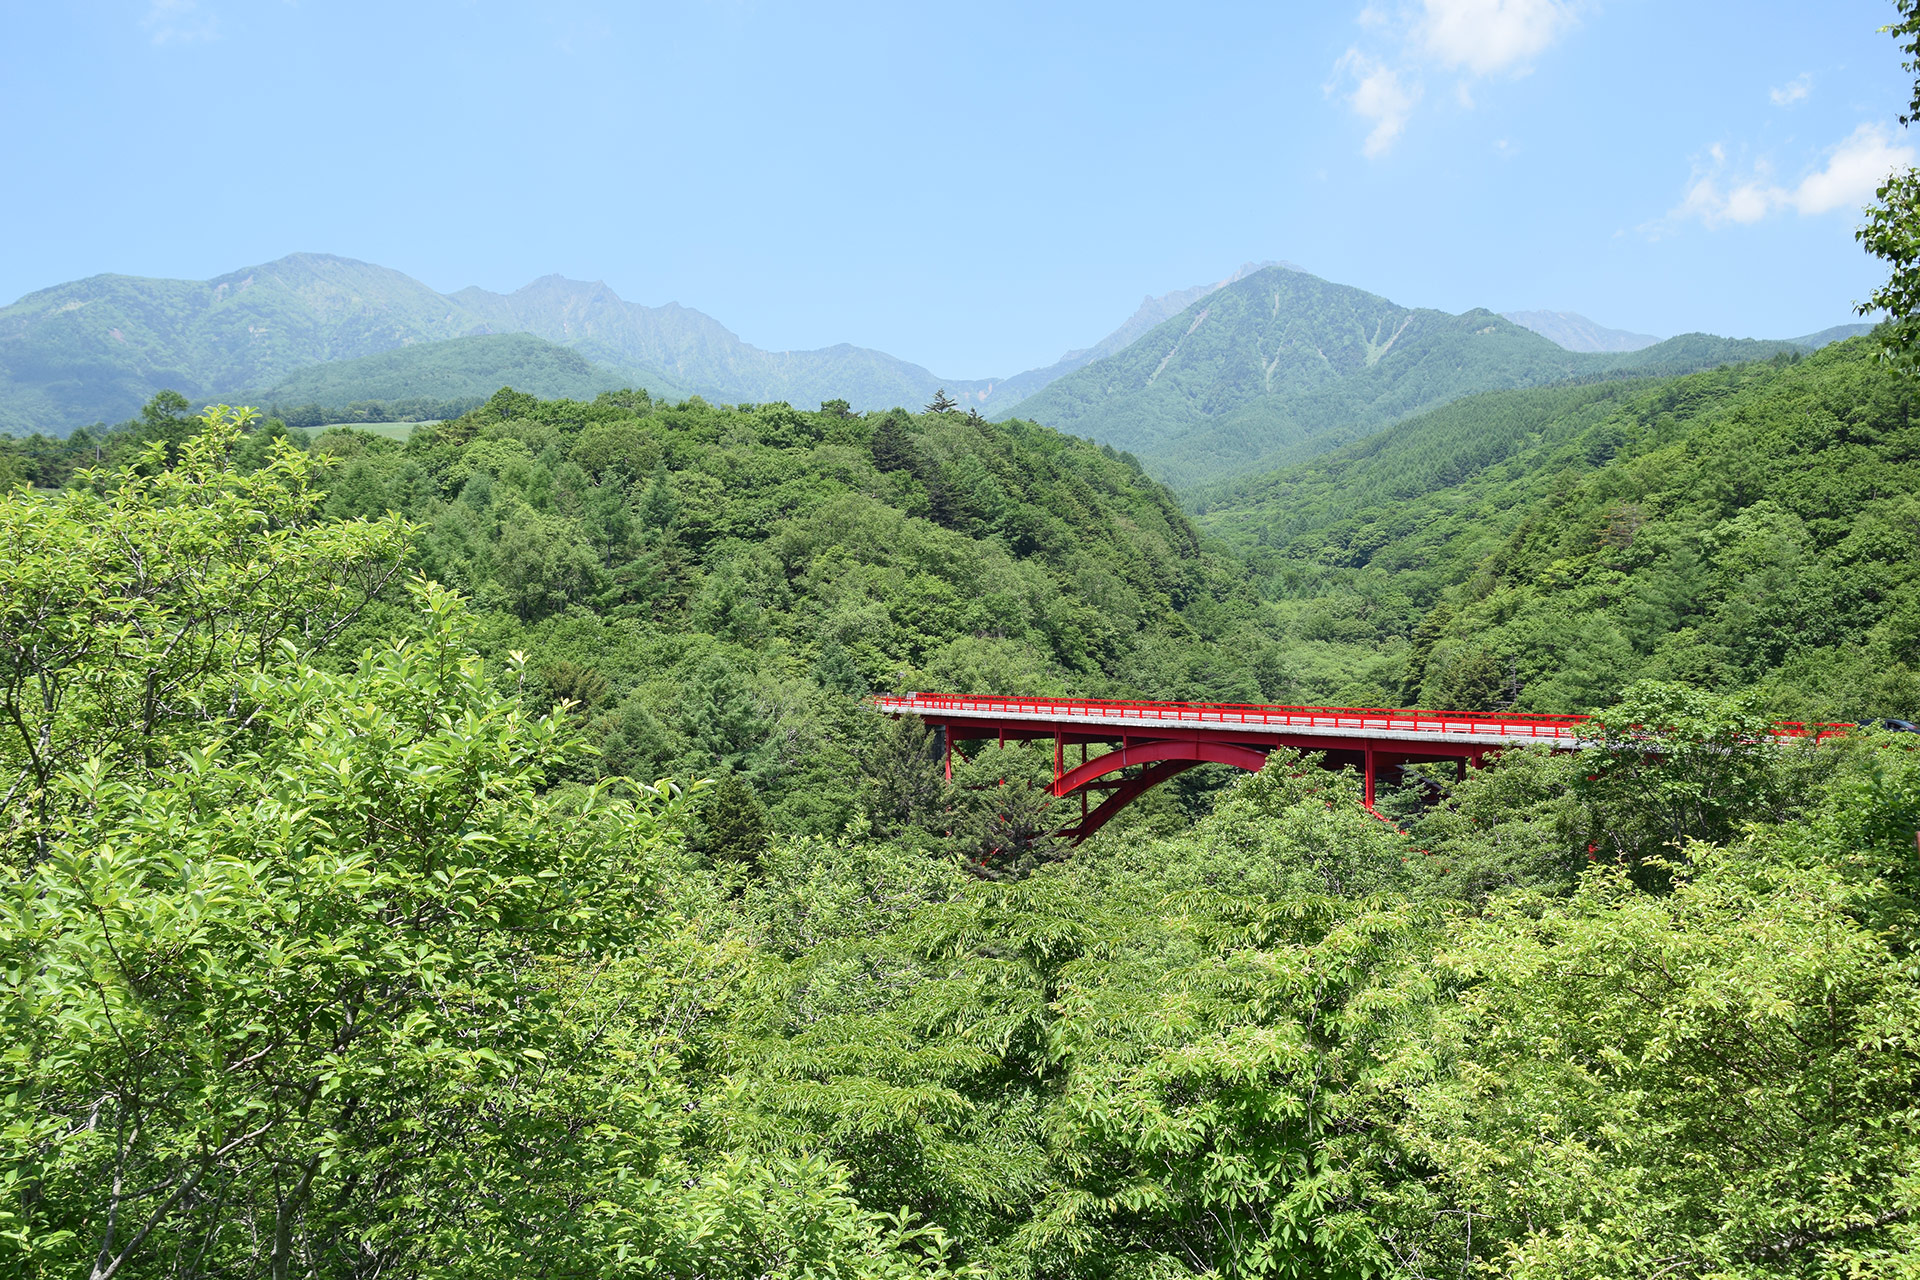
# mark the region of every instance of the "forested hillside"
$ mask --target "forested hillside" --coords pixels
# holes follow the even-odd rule
[[[1312,457],[1409,415],[1475,392],[1637,372],[1676,373],[1795,349],[1792,345],[1685,335],[1629,353],[1581,355],[1485,310],[1457,315],[1402,307],[1378,296],[1279,265],[1263,270],[1210,294],[1119,353],[1062,378],[1008,411],[1136,453],[1152,473],[1177,486],[1193,485]]]
[[[749,287],[920,280],[909,301],[955,314],[952,271],[911,256],[1000,245],[999,279],[1068,280],[1112,246],[1175,262],[1234,232],[1233,182],[1265,223],[1393,256],[1446,244],[1434,276],[1536,243],[1591,259],[1525,286],[1644,293],[1632,309],[1819,305],[1858,185],[1885,175],[1853,236],[1889,273],[1857,311],[1884,321],[1772,344],[1688,334],[1637,349],[1573,353],[1490,312],[1413,310],[1280,264],[1154,299],[1098,347],[1004,382],[949,383],[876,350],[760,351],[702,314],[551,275],[513,293],[441,292],[364,262],[302,254],[205,283],[95,276],[0,308],[0,1280],[1920,1280],[1920,169],[1887,121],[1886,85],[1813,20],[1744,22],[1793,48],[1762,153],[1727,135],[1657,236],[1612,241],[1604,206],[1666,208],[1690,103],[1758,105],[1766,41],[1673,44],[1666,8],[1435,1],[1315,32],[1295,13],[994,16],[957,41],[952,15],[707,14],[367,22],[312,6],[153,5],[137,29],[35,7],[35,135],[19,159],[49,261],[92,235],[195,255],[318,215],[393,244],[563,244],[609,233],[698,262],[741,232]],[[1311,717],[1252,709],[982,707],[942,718],[915,691],[1319,706]],[[947,171],[977,152],[989,172],[1052,175],[994,207]],[[1560,312],[1528,319],[1572,344],[1623,347],[1639,339]],[[317,139],[333,141],[355,193],[299,189]],[[1167,140],[1132,227],[1102,203]],[[1920,76],[1920,0],[1896,0],[1887,30]],[[359,75],[375,85],[367,130],[342,111]],[[234,87],[209,94],[177,69],[218,63]],[[1168,96],[1172,66],[1206,69],[1203,93]],[[1442,192],[1447,216],[1367,192]],[[1352,707],[1495,712],[1473,723]],[[116,77],[136,51],[175,72]]]
[[[36,292],[0,310],[0,431],[63,433],[77,426],[123,419],[159,390],[169,389],[199,400],[270,386],[306,364],[366,356],[414,341],[437,341],[474,332],[475,323],[422,283],[388,269],[323,255],[297,255],[202,282],[102,275]]]
[[[1265,591],[1286,613],[1295,696],[1472,708],[1506,706],[1569,712],[1607,704],[1637,678],[1680,679],[1709,690],[1755,689],[1779,715],[1852,720],[1919,715],[1915,538],[1920,531],[1920,439],[1911,424],[1912,388],[1885,368],[1866,339],[1818,352],[1671,379],[1499,393],[1461,401],[1313,463],[1218,489],[1199,499],[1202,527],[1248,557]]]
[[[341,407],[360,401],[397,402],[418,399],[437,401],[482,401],[506,384],[539,397],[590,400],[602,392],[648,383],[656,393],[680,399],[692,392],[661,377],[597,365],[572,350],[527,334],[504,333],[413,344],[389,352],[309,366],[259,393],[258,398],[267,405]]]
[[[926,732],[859,709],[867,685],[1247,696],[1265,629],[1232,559],[1204,550],[1166,492],[1123,458],[1041,428],[961,417],[654,403],[638,392],[572,403],[501,392],[475,412],[398,442],[336,430],[301,451],[276,426],[167,399],[108,437],[18,442],[4,456],[42,485],[0,496],[0,765],[9,781],[0,870],[0,1270],[52,1277],[663,1275],[744,1279],[1177,1276],[1906,1276],[1920,1251],[1914,1098],[1920,758],[1895,734],[1779,750],[1752,709],[1679,684],[1640,685],[1609,713],[1607,744],[1567,757],[1516,750],[1464,779],[1390,795],[1410,835],[1362,810],[1357,783],[1283,752],[1228,791],[1166,798],[1061,859],[1031,752],[960,743],[953,787]],[[1659,384],[1509,396],[1505,482],[1524,488],[1534,448],[1583,450],[1533,526],[1520,499],[1485,513],[1515,551],[1459,607],[1583,588],[1662,520],[1717,530],[1750,573],[1799,526],[1807,562],[1854,539],[1837,512],[1896,500],[1809,460],[1872,455],[1903,476],[1907,395],[1855,351]],[[1621,475],[1645,481],[1631,540],[1592,522],[1622,501]],[[1728,469],[1695,508],[1660,486],[1667,473]],[[1492,480],[1502,456],[1462,451],[1429,423],[1429,447]],[[1323,488],[1306,520],[1332,554],[1339,499]],[[1848,565],[1890,563],[1891,507]],[[1431,501],[1406,469],[1361,492]]]
[[[552,403],[505,391],[465,418],[419,429],[405,445],[345,429],[313,443],[329,514],[344,518],[396,511],[422,526],[408,564],[473,597],[489,652],[528,651],[534,688],[575,700],[610,769],[640,777],[685,776],[722,766],[753,782],[785,830],[837,832],[854,814],[859,756],[880,728],[850,702],[866,690],[937,689],[1256,700],[1265,635],[1261,607],[1230,560],[1208,554],[1166,490],[1110,451],[1027,424],[994,425],[960,414],[854,416],[839,404],[820,410],[654,403],[644,392]]]

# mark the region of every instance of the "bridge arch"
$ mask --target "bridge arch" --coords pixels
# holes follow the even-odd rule
[[[1188,740],[1157,740],[1143,743],[1131,743],[1060,773],[1050,789],[1057,798],[1071,795],[1099,779],[1133,765],[1150,765],[1138,775],[1120,782],[1100,805],[1085,814],[1081,822],[1058,833],[1077,845],[1084,842],[1138,796],[1167,779],[1203,763],[1222,763],[1256,773],[1265,765],[1266,754],[1247,746],[1230,743]]]
[[[1064,771],[1052,785],[1052,793],[1058,797],[1067,796],[1094,780],[1132,765],[1178,760],[1196,764],[1209,762],[1227,764],[1256,773],[1265,763],[1266,754],[1251,747],[1231,743],[1196,740],[1154,740],[1129,744]]]

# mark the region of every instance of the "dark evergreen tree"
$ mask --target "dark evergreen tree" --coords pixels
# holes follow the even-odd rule
[[[198,429],[199,421],[193,414],[190,402],[180,392],[164,390],[155,395],[142,409],[139,418],[133,427],[132,440],[137,448],[157,442],[165,444],[167,462],[177,460],[181,446]]]
[[[814,675],[822,686],[855,698],[866,697],[871,688],[851,654],[839,641],[829,640],[823,647],[814,665]]]
[[[715,655],[700,666],[689,693],[691,699],[683,715],[684,731],[700,753],[715,766],[732,771],[744,771],[764,762],[761,758],[767,732],[755,709],[753,698],[741,673],[723,657]]]
[[[639,511],[642,524],[653,530],[665,530],[672,525],[678,513],[679,505],[670,474],[664,460],[657,465],[641,498]]]
[[[1428,612],[1413,633],[1405,676],[1401,688],[1401,700],[1410,705],[1418,705],[1428,673],[1428,666],[1434,646],[1444,634],[1452,612],[1444,600]]]
[[[698,829],[695,842],[699,851],[716,861],[730,861],[756,867],[766,844],[768,829],[768,814],[755,789],[738,774],[730,771],[721,774],[700,796],[697,808]]]
[[[632,514],[627,501],[624,477],[615,471],[598,485],[591,488],[583,496],[579,519],[584,531],[607,567],[611,568],[627,557],[632,531]]]
[[[877,836],[889,839],[913,838],[923,841],[944,841],[953,804],[952,789],[944,778],[942,734],[911,716],[888,721],[860,750],[861,804]]]
[[[875,428],[869,442],[869,449],[876,468],[883,473],[914,469],[914,459],[909,438],[898,417],[890,415],[881,420]]]
[[[1426,680],[1424,699],[1433,709],[1476,712],[1491,711],[1511,706],[1513,697],[1512,683],[1507,664],[1495,653],[1485,647],[1469,647],[1454,651]]]

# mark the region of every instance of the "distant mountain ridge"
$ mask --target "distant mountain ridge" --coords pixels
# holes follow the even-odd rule
[[[448,296],[392,269],[332,255],[298,254],[202,282],[104,275],[39,290],[0,310],[0,431],[67,430],[90,422],[126,418],[159,389],[174,389],[193,399],[238,396],[277,386],[302,368],[463,337],[512,332],[530,333],[663,388],[733,401],[787,400],[799,404],[846,398],[862,409],[923,404],[940,387],[984,401],[994,380],[946,379],[885,353],[844,344],[816,351],[769,352],[747,344],[713,318],[675,303],[653,308],[625,301],[605,285],[548,276],[508,295],[469,287]]]
[[[62,431],[87,422],[123,418],[158,390],[171,388],[196,399],[267,385],[306,365],[362,356],[416,342],[458,337],[475,330],[477,322],[430,289],[396,271],[323,255],[298,255],[205,281],[160,280],[114,275],[97,276],[32,293],[0,311],[0,429]]]
[[[1869,333],[1877,326],[1870,323],[1850,323],[1830,327],[1824,330],[1791,340],[1798,345],[1811,349],[1817,349]]]
[[[1655,345],[1663,341],[1655,336],[1604,327],[1578,313],[1545,311],[1515,311],[1502,313],[1503,318],[1532,330],[1567,350],[1582,353],[1629,353]],[[1794,345],[1813,350],[1871,332],[1875,326],[1870,323],[1849,323],[1830,327],[1818,332],[1786,340]]]
[[[1795,344],[1686,335],[1629,353],[1574,353],[1486,309],[1457,314],[1400,306],[1383,297],[1288,268],[1266,268],[1210,293],[1114,355],[1066,375],[996,417],[1018,416],[1130,450],[1158,477],[1176,486],[1206,483],[1311,457],[1402,418],[1476,392],[1630,373],[1676,373],[1800,349]]]
[[[172,388],[195,400],[276,393],[298,370],[466,337],[523,332],[576,351],[596,365],[614,369],[663,395],[699,394],[721,401],[814,403],[843,398],[859,410],[924,404],[940,389],[976,408],[1008,408],[1065,374],[1118,351],[1171,314],[1254,271],[1291,264],[1251,262],[1220,281],[1147,297],[1128,320],[1091,347],[1070,351],[1053,365],[1005,378],[949,379],[880,351],[843,344],[812,351],[769,351],[750,345],[709,315],[673,302],[654,308],[626,301],[604,284],[548,275],[506,295],[471,286],[445,295],[399,271],[335,255],[300,253],[201,282],[104,274],[34,292],[0,311],[0,431],[67,430],[90,422],[125,418],[156,391]],[[386,366],[376,380],[386,387],[397,369],[417,370],[430,382],[443,376],[431,359]],[[452,357],[463,375],[480,376],[472,358],[481,346]],[[324,378],[317,384],[349,391],[342,378]]]
[[[445,295],[400,272],[340,256],[301,253],[201,282],[102,275],[39,291],[0,311],[0,431],[66,430],[93,421],[126,419],[157,390],[174,389],[193,399],[339,408],[361,401],[466,400],[510,383],[543,395],[587,395],[618,385],[643,386],[665,397],[807,405],[846,399],[858,410],[923,405],[941,388],[971,408],[1024,417],[1134,451],[1164,480],[1183,485],[1211,482],[1315,455],[1406,416],[1473,392],[1634,373],[1675,373],[1797,349],[1794,345],[1687,335],[1631,351],[1575,352],[1487,310],[1451,316],[1323,280],[1288,262],[1249,263],[1222,280],[1147,298],[1128,320],[1091,347],[1069,351],[1056,364],[1003,379],[946,379],[886,353],[845,344],[812,351],[769,351],[749,345],[711,316],[674,303],[653,307],[627,302],[605,284],[549,275],[505,295],[473,287]],[[1623,336],[1570,313],[1515,313],[1542,325],[1552,316],[1569,342],[1620,342]],[[1804,349],[1867,326],[1841,326],[1796,341]]]
[[[1632,352],[1654,345],[1662,340],[1657,336],[1604,327],[1578,313],[1535,310],[1503,312],[1503,318],[1537,333],[1569,351],[1584,353],[1613,352]]]

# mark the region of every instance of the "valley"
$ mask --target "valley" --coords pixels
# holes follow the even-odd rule
[[[69,1280],[1917,1280],[1920,1244],[1920,151],[1920,0],[1882,12],[1454,0],[1400,6],[1046,7],[263,5],[171,0],[130,7],[21,6],[9,21],[14,302],[0,321],[0,1277]],[[635,303],[556,264],[718,307]],[[272,258],[200,281],[86,273],[115,262],[195,274]],[[340,245],[466,288],[288,244]],[[831,338],[876,333],[928,363]]]
[[[1113,1254],[1155,1267],[1189,1251],[1239,1257],[1208,1223],[1225,1214],[1290,1224],[1276,1274],[1327,1274],[1411,1248],[1456,1270],[1540,1247],[1530,1226],[1596,1155],[1565,1110],[1618,1105],[1598,1193],[1621,1214],[1658,1206],[1656,1240],[1607,1238],[1634,1257],[1750,1247],[1760,1231],[1720,1211],[1729,1177],[1829,1195],[1832,1169],[1853,1169],[1850,1216],[1907,1166],[1910,1063],[1860,1030],[1905,1017],[1920,774],[1900,735],[1858,730],[1819,746],[1763,747],[1779,713],[1873,717],[1914,707],[1912,388],[1860,340],[1693,374],[1484,392],[1292,467],[1205,490],[1193,516],[1132,457],[1046,427],[965,413],[721,405],[624,389],[553,400],[507,389],[445,421],[309,432],[161,396],[124,429],[0,440],[0,533],[9,678],[65,691],[53,704],[18,699],[0,759],[36,789],[9,817],[8,872],[26,885],[0,935],[39,958],[33,1007],[3,1006],[40,1037],[17,1055],[29,1115],[77,1116],[129,1077],[127,1138],[60,1138],[9,1157],[74,1191],[24,1202],[39,1260],[66,1262],[111,1160],[164,1185],[204,1171],[222,1198],[155,1218],[160,1240],[240,1260],[224,1229],[277,1213],[251,1171],[303,1150],[330,1207],[286,1246],[321,1256],[344,1232],[391,1272],[439,1257],[441,1228],[496,1275],[588,1265],[618,1229],[669,1273],[742,1275],[774,1253],[872,1276],[1107,1275]],[[1048,743],[952,742],[862,700],[923,689],[1221,702],[1451,700],[1456,706],[1599,707],[1600,740],[1580,752],[1500,751],[1482,768],[1387,776],[1370,811],[1359,779],[1283,748],[1252,774],[1203,765],[1149,791],[1071,850]],[[163,1110],[183,1090],[219,1087],[263,1114],[243,1140],[189,1168],[149,1133],[190,1134],[202,1121]],[[1674,1033],[1696,1047],[1592,1079],[1538,1071],[1541,1056]],[[1691,986],[1623,1003],[1611,977],[1685,954]],[[142,1018],[140,1055],[88,1019],[100,989]],[[1850,1235],[1852,1257],[1908,1253],[1904,1221]],[[89,967],[138,944],[158,990]],[[377,1185],[328,1173],[311,1144],[350,1148]],[[1302,1144],[1354,1172],[1333,1188],[1291,1161]],[[1810,1103],[1796,1084],[1837,1069],[1849,1084]],[[1520,1165],[1531,1183],[1489,1195],[1488,1169]],[[286,1078],[312,1093],[306,1111],[271,1110]],[[1718,1116],[1704,1137],[1675,1137],[1675,1115]],[[383,1233],[396,1195],[417,1232]],[[504,1195],[512,1229],[484,1225]]]

